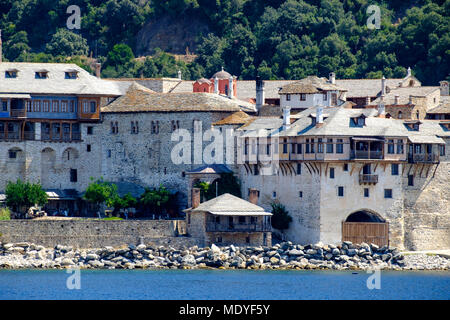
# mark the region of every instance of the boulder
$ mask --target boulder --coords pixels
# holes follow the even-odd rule
[[[194,256],[190,254],[186,255],[182,258],[182,263],[186,265],[194,265],[196,264],[196,260]]]
[[[336,256],[340,254],[340,250],[336,248],[332,249],[332,253],[335,257]]]
[[[61,261],[61,265],[64,266],[69,266],[74,265],[74,262],[71,260],[73,259],[65,258]]]
[[[271,264],[278,264],[280,261],[281,260],[277,258],[273,256],[273,258],[272,256],[269,260]]]
[[[211,247],[211,251],[214,253],[221,253],[221,249],[217,246],[214,244],[212,244]]]
[[[99,256],[98,255],[93,253],[88,253],[90,254],[87,254],[85,259],[88,261],[93,260],[98,260],[99,258]]]
[[[355,249],[348,249],[347,251],[347,255],[353,257],[351,256],[355,256],[357,254],[357,250]]]
[[[304,255],[304,252],[301,250],[293,249],[289,251],[288,250],[288,254],[291,256],[300,256]]]

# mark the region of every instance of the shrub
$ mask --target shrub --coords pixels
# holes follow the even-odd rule
[[[273,215],[271,220],[272,222],[272,227],[281,231],[282,231],[289,228],[289,225],[291,221],[292,223],[292,218],[288,213],[288,212],[282,204],[277,203],[273,203],[272,205],[271,203],[272,209],[272,211]]]

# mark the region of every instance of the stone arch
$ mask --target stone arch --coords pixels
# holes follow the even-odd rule
[[[52,186],[52,181],[55,180],[55,176],[56,172],[55,173],[56,159],[56,152],[53,148],[48,147],[41,150],[41,170],[40,179],[41,183],[44,188],[51,188]]]
[[[17,147],[13,147],[8,150],[6,156],[6,164],[5,181],[16,181],[19,177],[19,179],[24,180],[26,172],[26,154],[21,148]]]
[[[377,223],[383,223],[387,221],[379,214],[371,210],[367,209],[360,209],[348,215],[345,221],[346,222],[364,222],[368,223],[372,222]]]
[[[74,160],[78,158],[79,157],[79,153],[78,150],[71,147],[69,147],[64,150],[62,154],[62,161],[65,162]]]

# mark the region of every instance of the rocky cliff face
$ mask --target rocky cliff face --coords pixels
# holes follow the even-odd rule
[[[176,54],[186,54],[187,49],[194,53],[202,35],[206,35],[209,31],[208,26],[198,18],[184,14],[176,17],[164,16],[157,19],[151,20],[146,24],[138,34],[136,38],[136,46],[135,51],[136,55],[150,55],[154,53],[155,48],[159,48],[164,51]]]

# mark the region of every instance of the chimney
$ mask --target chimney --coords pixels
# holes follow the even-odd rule
[[[331,72],[329,75],[329,81],[331,84],[335,84],[336,76],[334,72]]]
[[[386,79],[383,75],[383,77],[381,81],[381,95],[384,96],[386,95]]]
[[[97,78],[101,78],[101,64],[99,63],[95,63],[95,73]]]
[[[412,73],[411,72],[411,68],[409,67],[408,66],[407,73],[406,77],[411,77]]]
[[[288,129],[290,126],[290,113],[291,107],[287,106],[284,106],[282,110],[283,112],[283,129]]]
[[[2,61],[2,41],[1,32],[1,28],[0,30],[0,64]]]
[[[317,125],[321,126],[323,123],[323,107],[319,106],[317,106],[316,111],[316,125]]]
[[[394,104],[397,105],[399,104],[399,96],[397,93],[395,96],[395,100]]]
[[[369,105],[371,101],[371,99],[368,95],[365,100],[365,105]]]
[[[179,80],[182,80],[182,74],[181,70],[178,70],[177,75]]]
[[[258,113],[261,109],[265,102],[265,95],[264,82],[258,75],[256,78],[256,108]]]
[[[215,94],[219,94],[219,84],[218,79],[216,76],[214,79],[214,92]]]
[[[259,191],[256,189],[250,188],[249,191],[249,202],[256,205],[258,204],[258,199]]]
[[[197,208],[200,204],[200,188],[192,188],[192,193],[191,200],[192,206],[191,204],[192,209],[193,209]]]
[[[440,95],[443,96],[449,96],[449,82],[447,81],[441,81],[439,82],[440,86]]]
[[[231,100],[232,99],[234,94],[233,91],[233,87],[234,81],[232,80],[234,80],[233,76],[230,76],[229,81],[228,96]]]
[[[378,117],[383,118],[385,118],[385,109],[384,100],[384,96],[382,96],[379,103],[378,104]]]

